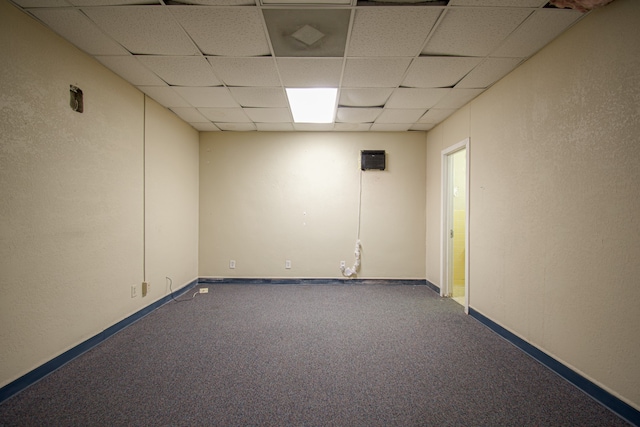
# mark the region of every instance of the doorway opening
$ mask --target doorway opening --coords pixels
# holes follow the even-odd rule
[[[468,211],[469,207],[469,176],[468,172],[469,160],[469,138],[442,151],[442,254],[441,277],[441,296],[449,297],[464,306],[466,314],[468,313],[469,301],[469,255],[468,251],[469,221]]]

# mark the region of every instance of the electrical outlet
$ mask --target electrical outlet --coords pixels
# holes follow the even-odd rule
[[[204,293],[208,293],[208,288],[199,288],[199,293],[203,294]]]
[[[229,268],[231,269],[235,269],[236,267],[236,261],[234,260],[230,260],[229,263]]]
[[[346,262],[344,261],[340,261],[340,266],[341,268],[345,268],[346,266]]]
[[[132,285],[131,288],[131,298],[135,298],[137,295],[137,287],[136,285]]]
[[[285,263],[285,268],[287,269],[291,269],[291,260],[286,260]]]

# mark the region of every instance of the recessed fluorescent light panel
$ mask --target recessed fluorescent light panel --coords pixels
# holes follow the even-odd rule
[[[285,88],[295,123],[333,123],[335,115],[337,94],[337,88]]]

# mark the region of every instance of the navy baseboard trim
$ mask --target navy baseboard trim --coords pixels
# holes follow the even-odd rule
[[[198,283],[203,284],[264,284],[269,285],[273,284],[282,285],[358,285],[362,284],[367,285],[379,284],[386,285],[418,285],[422,286],[427,285],[427,281],[419,279],[345,279],[323,278],[273,278],[269,279],[247,278],[200,278]]]
[[[1,388],[0,389],[0,404],[11,397],[47,376],[67,363],[91,349],[115,334],[158,308],[168,302],[172,299],[181,295],[198,284],[198,280],[196,279],[180,289],[145,307],[133,314],[111,326],[99,333],[40,366]]]
[[[424,282],[426,282],[425,284],[435,292],[439,294],[440,294],[440,287],[427,280]]]
[[[496,323],[482,314],[470,307],[469,308],[469,315],[517,347],[521,350],[565,379],[581,390],[595,400],[635,426],[640,426],[640,412],[626,403],[557,360]]]

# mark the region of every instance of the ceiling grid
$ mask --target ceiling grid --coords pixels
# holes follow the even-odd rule
[[[34,17],[200,131],[427,131],[445,119],[518,66],[581,18],[583,13],[548,6],[546,0],[442,0],[408,4],[350,0],[11,0],[15,5]],[[338,100],[334,124],[301,124],[293,122],[284,87],[338,87]]]

